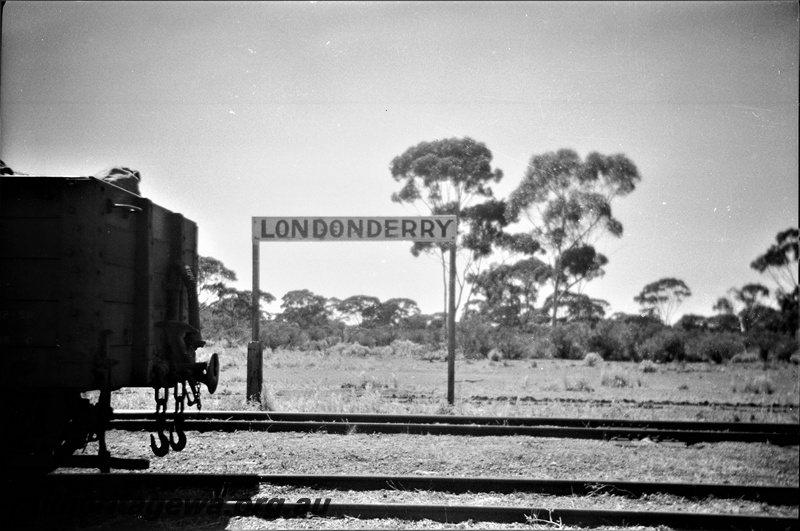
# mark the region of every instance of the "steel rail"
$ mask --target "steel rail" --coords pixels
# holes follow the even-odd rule
[[[784,423],[751,423],[622,419],[548,417],[476,416],[401,414],[343,413],[311,412],[216,411],[185,412],[185,420],[230,420],[318,422],[383,423],[482,425],[521,426],[543,426],[597,428],[646,428],[664,430],[693,431],[719,431],[800,434],[800,424]],[[145,410],[120,410],[114,412],[114,417],[123,420],[141,420],[154,419],[154,412]]]
[[[508,523],[554,523],[562,525],[585,527],[614,526],[665,526],[675,529],[719,530],[723,529],[746,530],[756,529],[767,530],[798,529],[798,520],[784,517],[698,513],[623,511],[588,509],[554,509],[527,507],[497,507],[466,505],[379,504],[350,504],[330,503],[325,512],[325,517],[371,519],[428,520],[446,523],[456,523],[470,521]],[[304,517],[308,510],[306,504],[291,504],[282,511],[281,517],[298,511]]]
[[[224,432],[247,431],[292,432],[322,432],[330,434],[400,434],[423,435],[496,436],[528,436],[532,437],[607,440],[616,439],[639,440],[647,438],[656,441],[668,440],[694,444],[704,442],[729,442],[768,443],[780,446],[798,445],[800,437],[796,434],[744,432],[697,431],[665,430],[626,428],[588,428],[438,424],[381,423],[318,422],[239,420],[184,420],[183,431],[215,431]],[[132,431],[154,431],[158,428],[153,420],[119,420],[109,422],[109,429]]]
[[[583,527],[618,526],[665,526],[674,529],[711,530],[798,530],[798,519],[785,517],[729,514],[589,509],[563,509],[517,506],[441,505],[411,504],[367,504],[333,503],[317,499],[312,506],[310,498],[308,503],[266,500],[242,500],[232,501],[210,500],[167,500],[159,504],[153,500],[121,499],[95,503],[79,500],[66,508],[72,517],[77,510],[83,515],[92,512],[110,516],[115,512],[129,516],[138,514],[149,519],[190,517],[195,519],[199,516],[209,517],[216,521],[233,517],[257,517],[262,519],[323,517],[328,518],[397,519],[409,521],[426,520],[445,523],[478,522],[549,524]],[[27,523],[37,519],[47,522],[55,516],[42,510],[42,500],[30,497],[15,504],[16,516],[21,510],[34,515]]]
[[[767,409],[780,411],[800,409],[800,404],[765,402],[715,402],[706,400],[702,401],[643,400],[627,398],[603,399],[560,397],[556,398],[540,398],[531,396],[509,395],[496,395],[492,396],[480,395],[473,395],[463,398],[467,401],[482,402],[508,402],[534,404],[564,403],[573,404],[588,404],[601,406],[625,404],[648,408],[676,406],[701,407],[709,407],[727,409],[737,408],[758,409]],[[412,393],[406,394],[388,391],[381,394],[383,398],[403,401],[424,400],[438,400],[442,397],[434,392],[416,394]],[[276,396],[283,396],[291,394],[291,392],[277,392]]]
[[[210,489],[216,492],[229,492],[233,489],[253,489],[263,484],[349,491],[393,490],[450,492],[455,494],[492,492],[502,494],[521,492],[565,496],[599,494],[609,494],[629,498],[635,498],[656,493],[673,495],[691,499],[702,499],[712,496],[718,499],[740,499],[778,505],[796,505],[800,495],[800,487],[782,486],[612,481],[582,479],[564,480],[534,479],[515,477],[465,477],[429,476],[282,474],[176,474],[156,473],[134,474],[108,474],[71,473],[47,475],[40,484],[39,489],[66,492],[84,492],[96,495],[112,495],[121,489],[131,490],[152,489],[180,489],[189,488]]]
[[[648,407],[675,406],[730,408],[750,408],[780,410],[796,410],[800,408],[800,404],[744,402],[714,402],[706,400],[697,402],[689,401],[649,400],[640,400],[628,398],[602,399],[580,398],[541,398],[526,396],[508,395],[486,396],[475,395],[468,398],[472,401],[488,401],[535,403],[571,403],[601,405],[614,405],[625,404]]]

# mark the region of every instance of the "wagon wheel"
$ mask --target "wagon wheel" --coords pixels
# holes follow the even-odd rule
[[[39,472],[45,473],[54,469],[58,457],[72,454],[75,450],[84,446],[89,434],[87,426],[90,418],[91,404],[76,391],[65,389],[46,388],[15,391],[11,396],[10,415],[10,425],[15,431],[4,438],[9,467],[20,471]]]

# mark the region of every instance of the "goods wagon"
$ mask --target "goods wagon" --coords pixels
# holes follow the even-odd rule
[[[12,175],[0,177],[0,349],[7,380],[8,434],[4,456],[10,466],[52,469],[59,466],[146,468],[147,461],[127,463],[111,457],[105,442],[105,427],[113,412],[110,406],[111,392],[124,388],[154,388],[158,437],[151,436],[152,449],[158,455],[183,448],[187,440],[180,427],[184,405],[199,405],[202,382],[213,394],[220,369],[216,353],[205,363],[196,363],[195,350],[205,344],[201,337],[196,283],[198,230],[195,223],[121,187],[93,177],[41,177]],[[99,441],[99,454],[82,459],[71,454],[94,440]],[[167,400],[174,395],[174,417],[167,418]]]

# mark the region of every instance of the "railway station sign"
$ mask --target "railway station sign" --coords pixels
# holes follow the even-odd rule
[[[287,241],[400,241],[404,240],[428,242],[454,242],[457,234],[456,216],[424,216],[420,217],[252,217],[253,242],[262,241],[282,242]]]
[[[247,377],[247,400],[260,401],[263,382],[263,347],[260,340],[260,324],[261,316],[259,306],[260,280],[260,242],[316,241],[409,241],[439,243],[455,243],[457,235],[457,217],[453,215],[396,217],[252,217],[253,282],[252,297],[252,340],[248,346]],[[448,323],[448,404],[454,404],[455,336],[456,245],[450,245],[449,254]]]

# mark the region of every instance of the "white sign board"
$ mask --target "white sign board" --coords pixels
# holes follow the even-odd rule
[[[274,242],[295,241],[380,241],[403,240],[427,242],[454,242],[457,235],[456,216],[426,216],[422,217],[252,217],[253,241],[270,241]]]

